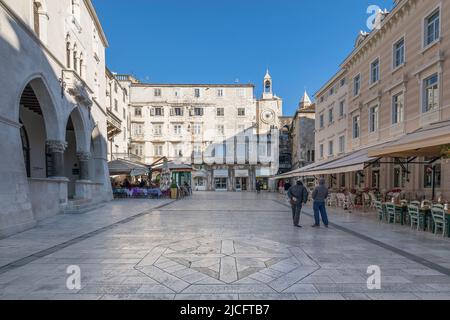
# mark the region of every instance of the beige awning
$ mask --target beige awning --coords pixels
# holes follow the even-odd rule
[[[379,158],[377,157],[370,156],[369,153],[373,148],[381,148],[387,144],[383,144],[374,147],[358,150],[336,159],[331,160],[320,164],[315,164],[302,168],[298,169],[280,176],[274,177],[274,179],[281,179],[298,177],[315,176],[354,172],[360,171],[364,170],[367,165]]]
[[[443,154],[444,147],[450,145],[450,120],[429,125],[403,137],[398,140],[387,145],[382,148],[378,148],[374,149],[369,152],[370,156],[379,158],[384,157],[404,158],[413,157],[419,157],[423,156],[430,157],[437,157]]]

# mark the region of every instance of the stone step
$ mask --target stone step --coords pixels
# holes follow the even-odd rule
[[[86,205],[92,203],[92,200],[90,199],[72,199],[68,201],[68,205],[70,206],[71,205]]]
[[[104,203],[88,203],[90,204],[80,205],[69,205],[64,209],[64,213],[67,214],[83,214],[94,210],[102,207],[106,204]]]

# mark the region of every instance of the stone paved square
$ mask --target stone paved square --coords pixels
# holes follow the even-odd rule
[[[379,224],[372,215],[354,213],[352,217],[337,210],[330,209],[331,227],[315,229],[308,227],[312,222],[310,207],[304,208],[301,221],[305,226],[301,229],[292,226],[291,213],[283,197],[273,193],[218,193],[197,192],[192,197],[181,201],[117,200],[91,213],[77,216],[80,225],[65,237],[52,238],[47,236],[71,223],[73,216],[63,215],[56,219],[45,220],[36,228],[0,241],[2,257],[8,261],[0,269],[0,299],[89,299],[238,300],[310,300],[331,299],[335,300],[400,299],[450,299],[450,271],[447,267],[450,260],[450,251],[447,240],[425,233],[416,233],[404,226],[390,226]],[[377,264],[381,270],[381,290],[369,290],[367,286],[367,267]],[[77,265],[81,272],[81,289],[67,289],[67,267]],[[94,220],[98,229],[115,224],[99,233],[91,233]],[[91,232],[65,247],[58,244]],[[117,218],[111,220],[106,211],[116,212]],[[22,248],[14,252],[9,248]],[[116,223],[127,218],[126,223]],[[364,241],[359,234],[369,238]],[[427,266],[419,260],[426,259]]]

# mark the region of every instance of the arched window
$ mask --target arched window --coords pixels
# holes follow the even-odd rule
[[[40,37],[40,13],[41,5],[39,2],[35,1],[33,3],[33,12],[34,26],[34,30],[37,36]]]
[[[24,126],[22,125],[20,129],[21,138],[22,144],[23,153],[24,161],[26,167],[27,177],[31,177],[30,158],[30,146],[29,142],[28,135]],[[21,120],[20,123],[22,124]]]
[[[71,46],[70,42],[67,42],[66,47],[66,67],[70,69],[71,67]]]
[[[84,60],[83,53],[80,53],[79,68],[79,73],[80,77],[83,77],[84,76],[83,69]]]
[[[266,93],[270,93],[271,91],[271,84],[270,80],[267,80],[265,83],[265,91]]]
[[[78,71],[78,54],[76,46],[74,47],[73,58],[73,69],[76,71]]]

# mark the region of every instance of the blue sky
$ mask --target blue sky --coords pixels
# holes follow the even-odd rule
[[[167,0],[93,0],[110,44],[107,54],[107,64],[113,72],[134,74],[141,81],[159,83],[233,83],[237,78],[242,83],[254,83],[257,87],[257,96],[261,94],[262,80],[268,66],[274,81],[274,92],[284,100],[284,115],[293,115],[305,88],[312,95],[337,71],[340,64],[351,51],[359,30],[367,30],[366,22],[369,16],[366,12],[369,4],[391,9],[393,0],[343,0],[339,1],[321,0]]]

